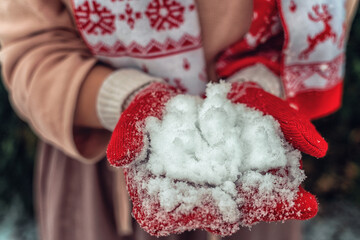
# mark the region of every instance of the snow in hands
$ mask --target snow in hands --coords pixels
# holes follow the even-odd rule
[[[276,220],[274,209],[281,201],[289,209],[294,206],[301,182],[306,178],[300,167],[301,153],[290,145],[285,139],[277,122],[270,116],[241,104],[234,104],[226,97],[232,85],[225,83],[208,85],[206,99],[185,95],[178,95],[167,102],[162,120],[154,117],[147,117],[144,132],[144,139],[147,156],[142,156],[124,169],[132,184],[129,189],[136,206],[141,205],[141,214],[135,207],[134,215],[140,214],[140,225],[152,234],[160,236],[197,228],[203,228],[222,235],[229,235],[238,230],[239,225],[248,226],[260,219]],[[181,224],[167,225],[169,218],[189,219]],[[203,215],[203,219],[188,217],[193,214]],[[163,225],[154,230],[154,224]]]

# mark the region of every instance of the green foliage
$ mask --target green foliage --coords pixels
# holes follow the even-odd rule
[[[17,199],[21,199],[21,208],[23,209],[22,218],[26,218],[33,217],[33,173],[34,157],[36,145],[36,138],[27,125],[18,118],[13,111],[8,100],[8,94],[1,83],[0,85],[0,117],[1,121],[0,128],[0,220],[5,217],[12,205]]]

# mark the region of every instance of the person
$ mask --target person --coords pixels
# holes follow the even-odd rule
[[[283,91],[276,83],[276,68],[273,63],[260,65],[268,68],[246,68],[246,66],[259,66],[247,60],[252,50],[281,35],[279,22],[273,26],[276,34],[258,38],[257,44],[243,48],[244,39],[251,40],[251,27],[260,33],[265,20],[257,24],[258,15],[253,13],[253,6],[261,6],[264,1],[248,0],[242,1],[230,0],[220,4],[214,0],[162,0],[137,1],[133,0],[52,0],[3,0],[0,4],[0,23],[1,57],[3,79],[13,105],[18,115],[28,123],[40,138],[35,175],[36,210],[40,239],[155,239],[143,231],[130,217],[130,207],[121,170],[110,167],[104,156],[111,134],[121,113],[136,94],[153,81],[164,81],[191,94],[202,95],[207,81],[217,81],[217,75],[234,80],[248,78],[255,72],[261,72],[274,83],[266,87],[263,82],[258,83],[272,93],[280,95]],[[280,235],[288,239],[300,239],[299,222],[288,222],[283,225],[261,224],[250,232],[244,229],[231,238],[264,239],[265,234],[271,239],[278,239]],[[276,2],[284,2],[278,6],[292,5],[285,13],[293,11],[299,1],[274,1],[268,1],[270,8],[260,7],[264,15],[273,17],[278,11]],[[166,237],[170,239],[207,239],[207,234],[203,230]],[[344,28],[349,29],[357,0],[346,0],[348,12]],[[336,103],[324,112],[311,112],[320,116],[333,111],[340,105]],[[314,2],[335,4],[335,0],[321,0]],[[325,12],[317,9],[318,16],[313,16],[314,22]],[[304,58],[308,58],[311,52],[304,49]],[[300,107],[300,103],[293,101],[293,107]],[[320,27],[330,25],[324,20]],[[337,19],[343,19],[345,14],[340,14]]]

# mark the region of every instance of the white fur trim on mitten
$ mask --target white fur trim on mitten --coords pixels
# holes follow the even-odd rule
[[[278,97],[283,98],[284,94],[283,88],[280,77],[276,75],[269,69],[265,65],[261,64],[256,64],[245,68],[237,72],[227,79],[227,82],[249,82],[249,81],[257,83],[262,89]]]
[[[161,79],[148,75],[140,71],[133,69],[123,69],[115,71],[106,78],[103,83],[99,90],[97,98],[97,103],[96,108],[98,117],[103,127],[111,131],[113,131],[120,117],[122,111],[124,110],[123,107],[126,103],[128,98],[130,98],[140,89],[154,81],[162,81]]]

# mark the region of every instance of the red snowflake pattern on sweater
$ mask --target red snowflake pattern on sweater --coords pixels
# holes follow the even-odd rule
[[[87,32],[85,33],[98,35],[99,34],[105,35],[106,34],[112,34],[115,29],[114,23],[115,17],[110,10],[105,7],[94,1],[91,1],[91,3],[85,2],[77,8],[75,12],[75,16],[77,20],[79,28],[80,28]]]
[[[177,28],[184,22],[184,14],[185,8],[179,3],[175,1],[167,0],[153,0],[148,6],[145,13],[148,18],[150,22],[151,27],[159,31],[168,29]]]
[[[126,6],[125,13],[119,15],[119,19],[122,21],[126,21],[130,28],[133,29],[134,29],[135,21],[142,18],[142,13],[138,11],[134,11],[130,4],[126,4]]]

